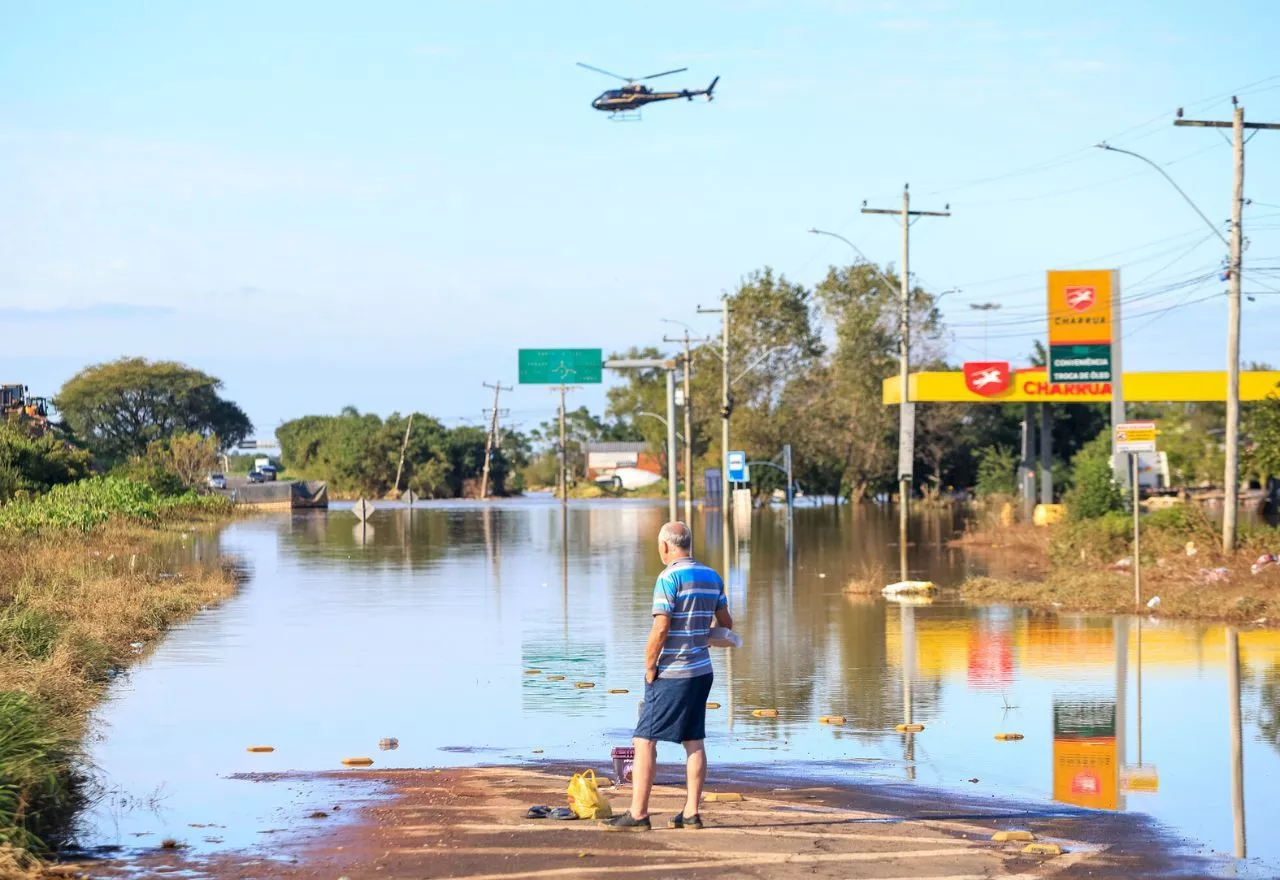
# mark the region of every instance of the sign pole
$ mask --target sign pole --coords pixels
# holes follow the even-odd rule
[[[1133,526],[1133,561],[1134,583],[1135,609],[1140,607],[1141,599],[1140,576],[1140,516],[1138,466],[1139,453],[1133,452],[1129,454],[1132,486]]]

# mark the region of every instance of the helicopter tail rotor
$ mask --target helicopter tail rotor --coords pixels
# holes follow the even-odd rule
[[[713,94],[715,87],[718,82],[720,77],[716,76],[712,81],[706,91],[706,96],[708,101],[713,100]]]

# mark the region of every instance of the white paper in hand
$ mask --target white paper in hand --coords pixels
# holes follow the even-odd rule
[[[709,629],[708,642],[709,646],[739,648],[743,646],[743,640],[735,631],[722,627],[713,627]]]

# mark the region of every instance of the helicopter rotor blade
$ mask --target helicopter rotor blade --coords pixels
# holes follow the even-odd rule
[[[631,83],[635,81],[633,78],[626,77],[580,62],[576,62],[577,66],[624,81],[624,82]]]
[[[643,80],[647,80],[682,72],[689,70],[686,66],[685,68],[674,69],[659,73],[652,74],[641,78]]]

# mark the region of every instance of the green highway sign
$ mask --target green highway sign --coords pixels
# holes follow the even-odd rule
[[[1107,383],[1112,381],[1111,347],[1109,343],[1099,344],[1050,344],[1049,351],[1048,377],[1050,383],[1084,384]]]
[[[524,384],[598,384],[602,382],[603,355],[601,349],[520,349],[518,363],[519,383]]]

